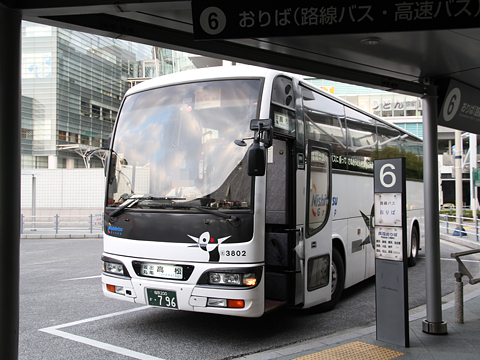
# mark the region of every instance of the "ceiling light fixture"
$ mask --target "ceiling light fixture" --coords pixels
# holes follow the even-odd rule
[[[377,37],[370,37],[372,38],[367,38],[360,40],[360,44],[367,46],[373,46],[377,45],[381,43],[382,39]]]

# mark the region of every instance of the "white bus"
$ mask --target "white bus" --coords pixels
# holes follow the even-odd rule
[[[420,139],[290,74],[256,67],[239,66],[195,70],[152,79],[130,89],[125,96],[112,135],[107,167],[102,284],[104,294],[111,298],[172,309],[248,317],[256,317],[281,306],[308,308],[318,305],[330,310],[338,301],[344,289],[374,275],[373,188],[373,159],[407,157],[408,251],[411,265],[415,264],[423,235],[422,143]]]

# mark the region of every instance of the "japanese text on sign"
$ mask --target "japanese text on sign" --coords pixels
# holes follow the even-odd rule
[[[403,245],[402,241],[403,237],[402,228],[400,227],[375,227],[375,255],[377,259],[382,259],[399,261],[403,261],[403,251],[402,247]]]
[[[434,0],[383,2],[364,1],[360,0],[330,1],[322,1],[320,7],[318,1],[308,0],[298,2],[297,6],[292,6],[291,2],[282,1],[266,4],[247,0],[239,3],[229,3],[213,0],[209,1],[196,0],[192,2],[195,36],[202,37],[201,31],[204,37],[217,37],[230,38],[269,35],[267,36],[292,36],[302,34],[316,34],[315,29],[321,29],[316,33],[348,33],[361,31],[366,32],[401,31],[440,29],[446,28],[448,21],[448,28],[459,28],[478,27],[478,20],[480,16],[480,0]],[[282,33],[282,28],[289,31]]]

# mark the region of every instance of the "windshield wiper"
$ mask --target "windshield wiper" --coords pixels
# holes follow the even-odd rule
[[[144,197],[132,197],[128,199],[123,203],[116,209],[109,214],[110,218],[114,217],[122,212],[127,208],[129,208],[141,201],[156,200],[166,200],[170,201],[179,200],[186,200],[185,198],[171,197],[157,197],[148,196]],[[217,210],[212,210],[203,206],[171,203],[167,203],[163,204],[159,204],[159,206],[166,207],[188,209],[192,208],[201,211],[205,213],[212,214],[216,216],[226,218],[226,219],[235,221],[238,220],[238,217],[220,212]]]
[[[238,220],[238,217],[221,212],[217,210],[212,210],[209,208],[202,206],[197,205],[171,204],[161,204],[165,207],[180,208],[184,208],[184,209],[188,208],[192,208],[196,209],[205,213],[216,215],[216,216],[226,218],[226,219],[235,221]]]
[[[129,208],[141,201],[150,200],[185,200],[185,198],[169,197],[163,197],[141,196],[136,196],[134,195],[121,204],[120,206],[109,214],[110,217],[113,217],[124,211],[124,209]]]

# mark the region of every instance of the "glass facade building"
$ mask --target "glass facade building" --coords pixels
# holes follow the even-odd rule
[[[123,96],[132,84],[131,79],[145,79],[193,67],[186,54],[150,46],[27,22],[22,22],[22,168],[72,168],[85,166],[81,151],[106,146]],[[91,156],[90,167],[102,167],[100,158]]]

